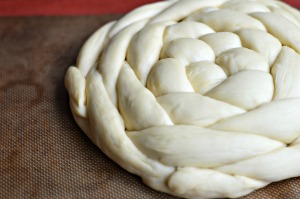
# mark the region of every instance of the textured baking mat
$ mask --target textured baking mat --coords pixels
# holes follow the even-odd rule
[[[156,199],[170,199],[175,197],[154,191],[144,185],[139,178],[132,174],[128,173],[104,155],[83,133],[72,118],[68,103],[68,96],[63,84],[64,75],[68,67],[75,63],[80,47],[90,34],[103,24],[111,20],[118,18],[122,15],[106,15],[102,16],[76,17],[28,17],[0,18],[0,133],[0,198],[98,198],[119,199],[123,198]],[[300,178],[294,178],[283,182],[275,183],[242,199],[300,199]]]

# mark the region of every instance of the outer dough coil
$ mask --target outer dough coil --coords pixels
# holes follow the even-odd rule
[[[76,67],[70,67],[65,78],[65,84],[70,96],[70,106],[76,122],[93,142],[108,156],[127,170],[140,176],[147,185],[157,190],[185,198],[235,198],[248,194],[273,182],[300,176],[300,15],[298,11],[281,2],[273,0],[178,0],[154,3],[138,8],[117,21],[109,23],[98,30],[86,41],[79,55]]]

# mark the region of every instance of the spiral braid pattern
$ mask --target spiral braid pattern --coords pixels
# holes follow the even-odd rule
[[[142,177],[143,181],[152,188],[181,197],[190,198],[233,198],[243,196],[272,182],[300,176],[300,15],[298,11],[279,1],[271,0],[174,0],[149,4],[132,11],[119,20],[107,24],[93,34],[84,45],[80,53],[76,67],[70,67],[65,78],[65,84],[70,96],[70,104],[75,120],[92,141],[107,155],[127,170]]]

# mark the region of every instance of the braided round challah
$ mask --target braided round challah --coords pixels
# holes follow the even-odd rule
[[[245,195],[270,183],[293,177],[300,176],[300,17],[298,11],[279,1],[271,0],[175,0],[155,3],[138,8],[117,21],[109,23],[98,30],[87,40],[80,53],[76,67],[70,67],[65,78],[65,84],[70,96],[71,109],[77,123],[92,141],[107,155],[127,170],[140,176],[146,184],[155,189],[181,197],[192,198],[233,198]]]

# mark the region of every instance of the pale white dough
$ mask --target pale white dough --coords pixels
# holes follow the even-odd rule
[[[300,176],[300,15],[298,11],[279,1],[273,0],[169,0],[143,6],[127,14],[119,20],[108,23],[95,32],[86,42],[81,49],[76,66],[70,67],[65,76],[65,85],[69,93],[71,111],[77,123],[90,139],[108,156],[128,171],[140,176],[146,184],[154,189],[180,197],[200,199],[211,198],[237,198],[248,194],[273,182]]]

